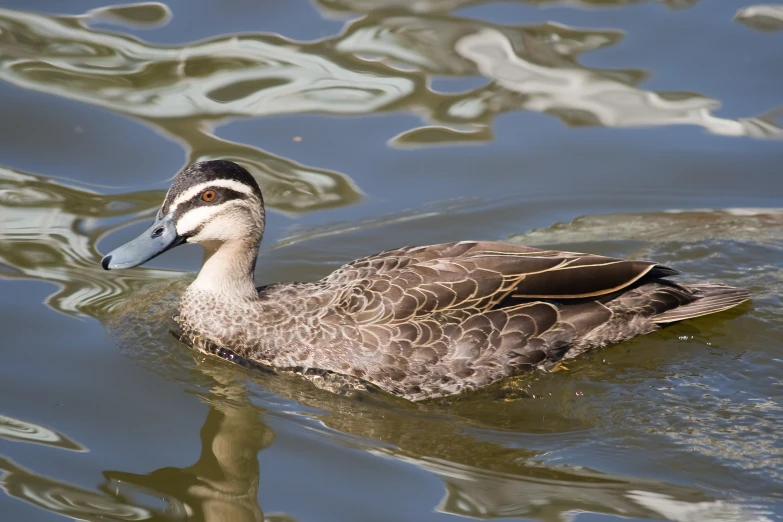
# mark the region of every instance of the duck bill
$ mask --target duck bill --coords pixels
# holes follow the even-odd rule
[[[114,250],[104,257],[101,264],[104,269],[109,270],[131,268],[141,265],[163,253],[185,242],[186,238],[177,234],[172,215],[157,217],[152,226],[136,238]]]

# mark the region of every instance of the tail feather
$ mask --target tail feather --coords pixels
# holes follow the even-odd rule
[[[659,314],[652,317],[653,322],[657,324],[669,323],[702,316],[730,309],[750,299],[750,292],[744,289],[713,283],[700,283],[684,285],[698,297],[690,303]]]

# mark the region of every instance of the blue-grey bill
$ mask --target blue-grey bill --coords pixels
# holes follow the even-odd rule
[[[129,268],[141,265],[170,249],[184,242],[186,238],[178,235],[171,214],[156,219],[152,226],[136,238],[114,250],[104,257],[101,264],[104,269],[108,270]]]

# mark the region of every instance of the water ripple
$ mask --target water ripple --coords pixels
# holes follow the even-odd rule
[[[328,12],[342,13],[349,12],[355,13],[359,12],[365,13],[390,9],[404,9],[416,13],[431,13],[451,11],[457,9],[489,3],[494,0],[418,0],[414,1],[406,0],[316,0],[317,4]],[[501,0],[510,3],[516,1],[543,7],[572,6],[602,8],[615,8],[636,3],[659,2],[673,9],[690,7],[701,0]]]
[[[362,194],[346,176],[329,170],[308,167],[250,146],[217,138],[212,131],[224,118],[310,111],[352,113],[378,109],[411,91],[411,81],[405,78],[386,80],[374,74],[354,72],[314,53],[299,49],[282,37],[267,35],[221,37],[180,48],[153,46],[130,36],[100,31],[86,26],[83,17],[54,16],[0,9],[0,79],[21,87],[99,106],[141,121],[182,144],[190,155],[189,162],[215,157],[237,160],[249,165],[268,195],[269,206],[291,213],[354,203]],[[255,87],[247,90],[247,82],[254,82]]]
[[[98,262],[101,257],[96,248],[97,241],[105,234],[119,227],[114,217],[132,215],[151,215],[157,207],[162,196],[158,191],[138,192],[122,195],[104,196],[86,188],[75,188],[46,178],[0,168],[0,208],[4,217],[0,222],[0,264],[7,277],[33,279],[54,283],[59,289],[47,298],[46,303],[54,309],[69,314],[83,314],[100,317],[117,304],[118,297],[140,287],[144,282],[176,280],[180,273],[161,270],[145,270],[141,273],[128,272],[117,277],[106,277]],[[115,221],[113,227],[106,224]]]
[[[695,125],[717,135],[775,138],[782,136],[777,109],[759,115],[731,119],[714,115],[721,101],[684,89],[678,92],[655,92],[637,86],[650,72],[639,70],[607,70],[579,64],[581,54],[620,44],[624,33],[616,30],[586,30],[553,23],[523,26],[506,26],[450,15],[442,10],[455,7],[454,2],[418,2],[416,12],[377,10],[363,4],[339,6],[368,13],[347,23],[342,33],[310,42],[294,41],[275,34],[257,33],[220,36],[182,46],[156,46],[127,35],[106,32],[87,26],[87,17],[52,16],[0,9],[0,78],[21,87],[97,105],[152,125],[190,150],[192,160],[205,156],[193,152],[208,150],[252,163],[268,181],[303,179],[302,166],[245,145],[216,139],[213,128],[229,119],[299,113],[352,115],[401,110],[423,114],[424,125],[407,130],[391,141],[406,146],[432,146],[444,143],[484,142],[493,139],[487,125],[501,113],[524,110],[548,114],[571,126],[633,127]],[[295,211],[319,205],[350,204],[360,194],[344,175],[307,167],[308,175],[335,185],[330,190],[338,199],[318,198],[303,204],[295,198],[273,198],[271,203]],[[491,83],[456,95],[434,91],[428,85],[435,74],[465,78],[481,75]]]
[[[57,447],[63,449],[82,452],[87,450],[87,449],[60,433],[40,425],[2,415],[0,415],[0,437],[16,441],[33,443]]]
[[[0,455],[0,486],[8,495],[50,512],[77,519],[97,522],[103,520],[116,520],[131,521],[146,520],[151,517],[152,512],[131,502],[102,493],[89,490],[49,477],[37,474]]]

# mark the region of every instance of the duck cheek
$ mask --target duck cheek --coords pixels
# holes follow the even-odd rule
[[[193,233],[188,237],[188,243],[199,244],[210,243],[215,242],[222,243],[222,240],[217,239],[214,235],[209,229],[213,227],[205,226]]]

